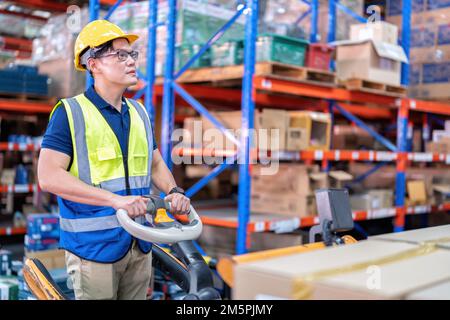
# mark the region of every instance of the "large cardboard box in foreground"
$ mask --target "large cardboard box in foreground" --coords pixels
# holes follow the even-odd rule
[[[336,72],[339,79],[343,80],[354,79],[362,79],[396,86],[400,85],[401,75],[401,62],[408,63],[406,55],[401,46],[391,44],[382,42],[377,42],[369,40],[361,40],[359,41],[343,41],[335,42],[336,47]]]
[[[235,267],[235,280],[233,294],[233,299],[257,299],[261,298],[304,299],[406,299],[415,293],[450,279],[450,248],[448,240],[450,225],[393,234],[367,240],[352,244],[275,258],[240,264]]]

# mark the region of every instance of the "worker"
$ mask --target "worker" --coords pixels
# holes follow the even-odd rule
[[[146,200],[143,196],[150,194],[151,183],[167,195],[165,199],[171,202],[171,213],[176,215],[189,213],[190,201],[176,184],[157,147],[150,118],[142,104],[134,100],[124,98],[125,89],[138,83],[136,67],[138,53],[130,46],[138,39],[137,35],[124,33],[119,27],[105,20],[97,20],[85,25],[76,39],[74,49],[74,63],[77,70],[90,72],[95,83],[82,94],[73,97],[60,100],[53,109],[43,140],[38,165],[38,178],[41,189],[57,195],[60,213],[60,247],[65,250],[66,267],[74,289],[76,299],[145,299],[151,278],[151,252],[152,244],[132,237],[119,224],[115,214],[118,209],[126,210],[129,216],[141,224],[145,224]]]

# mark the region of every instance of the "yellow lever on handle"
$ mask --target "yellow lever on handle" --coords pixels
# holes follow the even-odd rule
[[[157,209],[156,216],[154,220],[155,223],[166,223],[175,221],[167,215],[166,209],[162,208],[158,208],[160,209]]]

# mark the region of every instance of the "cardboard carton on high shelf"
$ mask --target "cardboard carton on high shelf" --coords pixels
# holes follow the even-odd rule
[[[355,41],[364,40],[371,40],[379,42],[383,42],[392,44],[396,45],[398,42],[398,28],[396,25],[388,23],[384,21],[376,21],[376,22],[360,24],[351,25],[350,32],[350,40],[357,40]]]
[[[409,62],[402,47],[397,45],[383,42],[377,42],[370,40],[362,40],[358,41],[338,41],[333,44],[337,46],[336,51],[336,69],[337,77],[342,80],[355,79],[362,79],[396,86],[400,85],[401,62],[405,63]]]
[[[289,112],[289,126],[287,140],[287,150],[291,151],[310,150],[329,150],[330,141],[331,119],[329,114],[324,113],[301,111]]]
[[[424,181],[419,180],[417,181],[407,181],[408,198],[411,205],[421,204],[425,204],[427,200],[427,194]]]
[[[54,250],[36,251],[25,251],[25,256],[28,258],[36,258],[40,260],[44,265],[47,269],[56,269],[65,268],[65,252],[64,250],[56,249],[52,249]]]
[[[233,151],[237,150],[237,146],[227,137],[210,121],[206,117],[202,116],[203,142],[203,147],[207,149]],[[241,111],[215,111],[210,113],[214,117],[239,140],[240,130],[241,132],[242,115]],[[260,113],[256,110],[254,114],[254,127],[257,132],[260,127],[259,122]],[[257,143],[257,136],[254,136],[255,140],[254,143]]]
[[[287,131],[289,124],[289,116],[288,112],[284,110],[270,109],[263,109],[260,115],[259,122],[259,128],[267,130],[267,143],[262,142],[263,137],[260,135],[258,138],[259,143],[258,147],[262,150],[268,150],[277,151],[286,149],[286,137]],[[278,141],[272,140],[277,138],[277,136],[271,134],[271,130],[278,130]]]
[[[412,241],[399,238],[387,239],[374,239],[364,240],[357,243],[268,259],[239,264],[235,267],[234,278],[233,299],[256,299],[267,297],[286,299],[406,299],[414,293],[432,287],[449,279],[450,275],[450,248],[441,238],[447,238],[450,231],[450,225],[446,226],[409,231],[408,235]],[[440,245],[434,245],[433,250],[426,250],[431,245],[420,243],[424,241],[435,241]],[[394,234],[402,236],[401,232]],[[382,275],[376,279],[376,274]],[[374,281],[370,283],[371,277]]]
[[[375,148],[375,139],[366,131],[356,126],[350,125],[334,125],[333,130],[332,143],[333,149],[342,150],[352,150],[356,149],[365,148],[372,150]]]

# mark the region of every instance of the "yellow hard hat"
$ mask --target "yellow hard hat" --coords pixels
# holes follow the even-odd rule
[[[74,62],[76,70],[84,71],[87,69],[81,65],[80,60],[80,55],[88,48],[94,48],[106,43],[109,41],[120,38],[124,38],[128,40],[130,44],[137,40],[139,37],[134,34],[127,34],[122,31],[118,26],[106,20],[94,20],[88,24],[82,29],[77,38],[75,42],[74,49]]]

